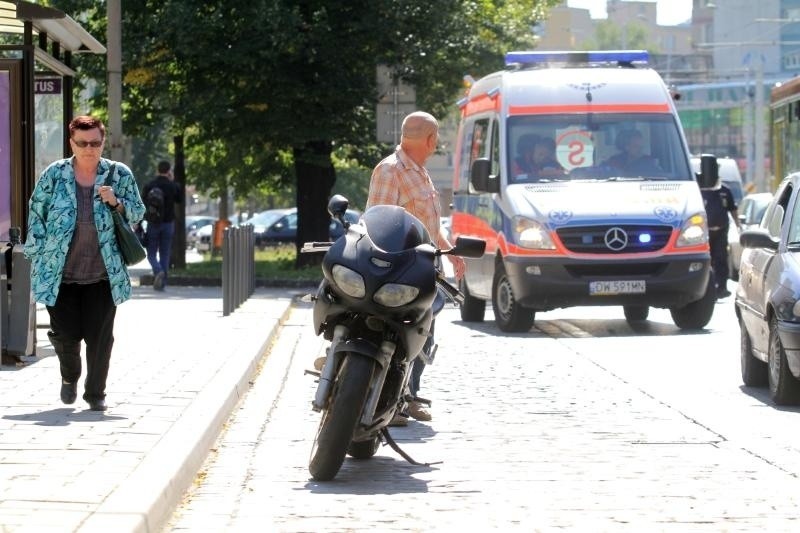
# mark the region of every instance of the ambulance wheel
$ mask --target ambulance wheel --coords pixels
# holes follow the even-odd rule
[[[705,294],[698,300],[679,308],[671,308],[670,312],[674,322],[680,329],[689,330],[698,330],[704,328],[708,323],[712,316],[716,302],[716,293],[715,284],[710,273]]]
[[[460,308],[461,319],[465,322],[483,322],[485,313],[486,301],[472,296],[469,291],[465,280],[462,278],[459,283],[459,288],[464,296],[464,301]]]
[[[500,330],[506,332],[526,332],[530,330],[534,322],[535,314],[533,310],[522,307],[516,299],[509,279],[501,262],[497,263],[495,271],[492,292],[492,305],[496,323]]]

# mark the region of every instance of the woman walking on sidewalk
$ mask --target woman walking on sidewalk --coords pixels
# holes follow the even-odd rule
[[[116,240],[110,208],[117,209],[130,224],[141,220],[144,209],[133,174],[127,166],[101,157],[105,138],[105,127],[101,121],[91,116],[78,116],[69,123],[70,143],[74,156],[51,163],[41,174],[29,202],[28,229],[24,252],[32,262],[31,274],[32,290],[36,301],[46,304],[50,319],[49,336],[60,362],[61,379],[60,394],[63,403],[72,405],[77,395],[77,382],[81,374],[81,340],[86,343],[86,374],[83,399],[88,402],[91,410],[102,411],[106,410],[105,391],[113,339],[113,330],[116,307],[131,296],[130,279]],[[106,186],[104,182],[113,169],[112,186]]]

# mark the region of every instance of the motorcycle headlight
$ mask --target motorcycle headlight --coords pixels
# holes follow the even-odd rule
[[[378,303],[386,307],[400,307],[413,301],[419,293],[419,288],[409,285],[389,283],[384,285],[374,294],[373,299]]]
[[[333,280],[338,288],[347,295],[356,298],[363,298],[366,294],[364,279],[360,274],[346,267],[337,264],[333,266],[332,271]]]
[[[541,249],[552,250],[556,248],[552,240],[546,227],[537,221],[519,216],[513,219],[512,223],[516,239],[520,246],[533,249]]]
[[[704,214],[695,214],[686,221],[681,229],[676,245],[677,247],[694,246],[708,242],[708,232],[706,218]]]

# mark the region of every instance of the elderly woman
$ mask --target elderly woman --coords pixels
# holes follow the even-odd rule
[[[83,398],[93,411],[106,411],[105,391],[112,345],[116,306],[130,298],[132,285],[117,243],[110,209],[116,209],[132,224],[143,217],[144,209],[132,171],[122,163],[116,163],[110,187],[104,184],[114,162],[101,157],[105,138],[105,127],[101,121],[91,116],[78,116],[69,123],[70,143],[74,156],[51,163],[41,174],[29,202],[28,231],[24,251],[32,261],[31,280],[35,299],[46,305],[50,318],[49,336],[60,362],[61,382],[60,395],[63,403],[72,405],[77,395],[77,382],[81,375],[81,340],[86,344],[86,375]]]

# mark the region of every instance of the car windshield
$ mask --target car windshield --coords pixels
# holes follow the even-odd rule
[[[577,113],[554,115],[531,115],[510,117],[508,123],[508,139],[509,183],[516,183],[586,179],[604,180],[637,179],[645,180],[652,179],[689,181],[693,179],[678,125],[671,115],[642,113]]]

